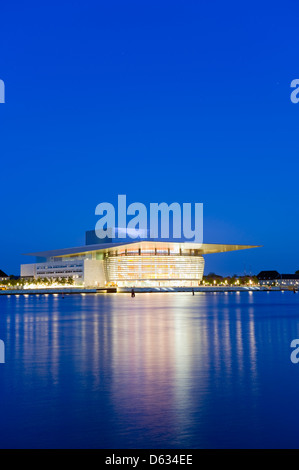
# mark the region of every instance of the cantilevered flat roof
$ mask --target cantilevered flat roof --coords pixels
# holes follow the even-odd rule
[[[107,253],[113,251],[118,247],[134,249],[142,248],[143,250],[150,249],[172,249],[170,250],[179,249],[191,249],[198,250],[200,254],[209,254],[255,248],[260,247],[253,245],[219,244],[192,243],[186,242],[175,242],[155,241],[144,240],[136,242],[129,242],[127,241],[123,242],[102,244],[88,245],[77,247],[61,249],[30,253],[25,254],[29,256],[43,257],[47,258],[52,257],[61,257],[65,256],[87,254],[96,251]]]

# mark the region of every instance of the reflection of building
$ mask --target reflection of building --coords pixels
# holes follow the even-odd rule
[[[126,239],[122,241],[109,240],[110,242],[101,243],[72,248],[34,253],[29,254],[36,257],[36,263],[21,265],[21,277],[48,278],[74,277],[75,282],[87,286],[112,286],[116,285],[120,287],[145,286],[197,286],[202,279],[204,268],[204,254],[215,253],[251,248],[252,246],[242,245],[203,244],[184,242],[142,240],[134,241]]]
[[[290,286],[297,287],[299,286],[299,274],[280,274],[276,271],[262,271],[256,276],[259,280],[259,284],[262,286],[272,286],[270,285],[284,287]]]

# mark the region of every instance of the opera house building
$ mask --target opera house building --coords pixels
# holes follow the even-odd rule
[[[194,287],[199,285],[202,279],[204,270],[204,255],[251,248],[255,246],[243,245],[213,244],[150,240],[137,240],[127,239],[120,241],[110,240],[107,244],[107,239],[102,243],[91,243],[96,240],[90,236],[91,232],[86,232],[86,242],[85,246],[32,253],[27,254],[36,257],[36,263],[21,265],[21,276],[28,278],[50,278],[56,280],[72,277],[75,285],[82,285],[86,287]]]

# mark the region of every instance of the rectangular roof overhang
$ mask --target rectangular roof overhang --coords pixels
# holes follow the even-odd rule
[[[47,258],[52,257],[61,257],[73,255],[82,255],[93,252],[98,252],[107,253],[113,251],[117,248],[121,247],[124,249],[130,248],[131,249],[169,249],[191,249],[198,250],[199,254],[208,254],[233,251],[254,248],[261,247],[256,245],[217,244],[194,243],[184,242],[174,242],[150,241],[144,240],[146,241],[130,242],[125,242],[90,245],[86,245],[77,247],[30,253],[25,254],[29,256],[43,257]]]

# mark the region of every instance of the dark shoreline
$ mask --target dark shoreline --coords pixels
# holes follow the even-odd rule
[[[255,292],[288,291],[293,292],[293,289],[276,287],[271,288],[254,286],[252,287],[241,286],[237,287],[205,287],[184,287],[170,288],[162,287],[150,288],[134,287],[134,293],[175,293],[179,292],[200,293],[210,293]],[[4,290],[0,291],[0,295],[45,295],[53,295],[92,294],[115,293],[131,293],[132,288],[118,288],[100,288],[96,289],[80,288],[71,288],[65,289],[61,288],[29,289],[24,289]]]

